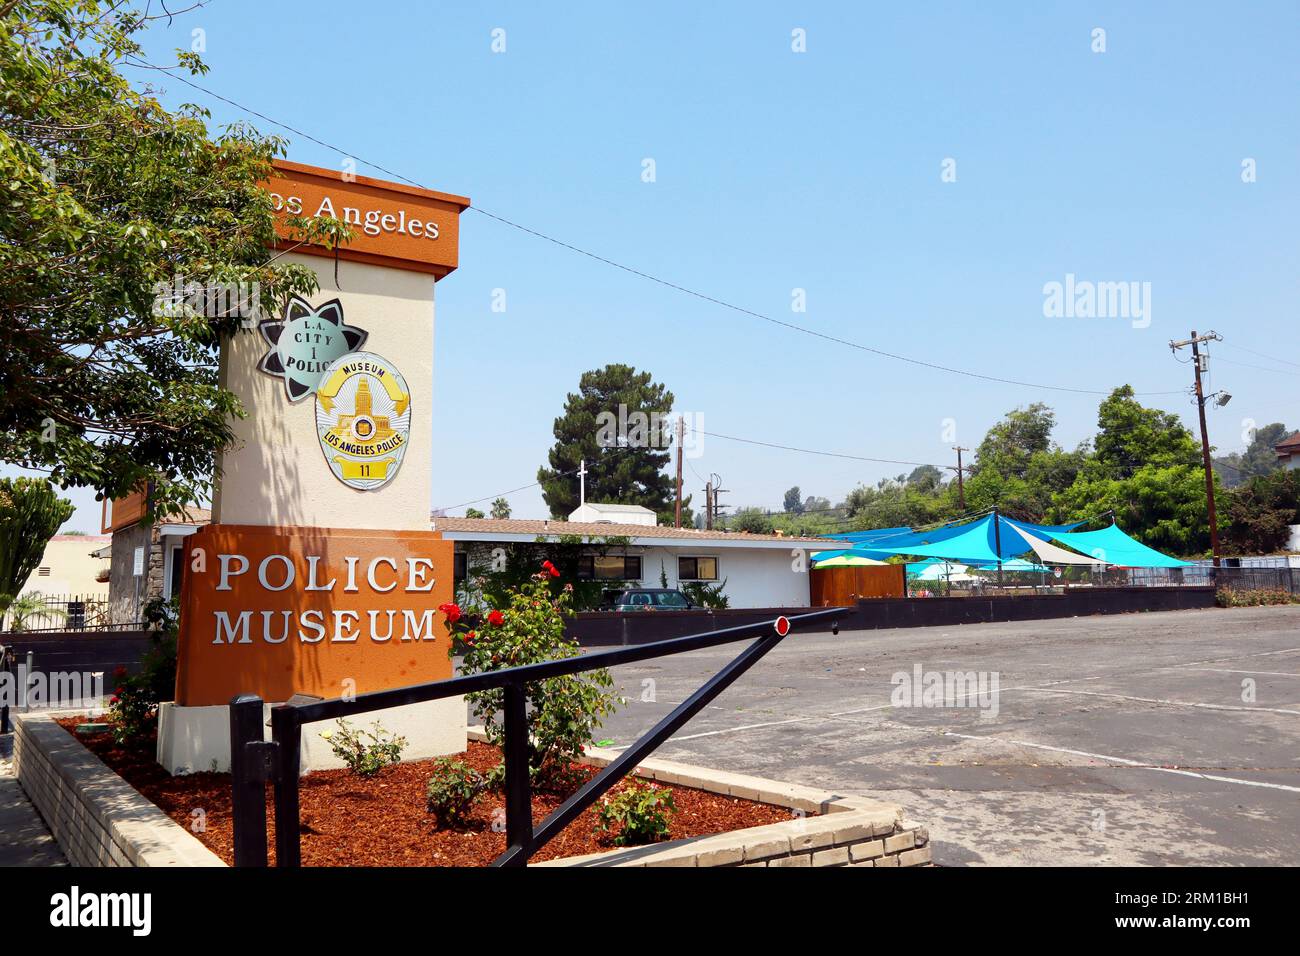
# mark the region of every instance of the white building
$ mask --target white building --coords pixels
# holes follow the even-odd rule
[[[1282,468],[1289,470],[1300,468],[1300,431],[1297,431],[1274,446],[1275,450]]]
[[[656,513],[642,506],[633,505],[585,503],[569,514],[569,522],[612,523],[643,526],[654,526],[658,523]]]
[[[436,517],[432,528],[455,543],[457,574],[463,577],[472,554],[475,563],[486,558],[494,545],[558,540],[567,535],[591,541],[590,558],[581,576],[609,582],[611,588],[622,586],[658,588],[665,578],[669,589],[686,582],[726,583],[723,592],[733,608],[809,607],[809,553],[835,545],[825,539],[724,532],[607,521],[562,521]],[[615,546],[600,543],[607,538],[619,539]],[[606,508],[626,506],[589,505],[585,507]]]

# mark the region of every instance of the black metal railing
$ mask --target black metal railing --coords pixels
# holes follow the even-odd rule
[[[828,620],[837,633],[839,617],[852,613],[850,608],[832,608],[712,631],[706,633],[370,693],[347,699],[278,704],[271,709],[271,741],[264,740],[263,700],[254,695],[240,695],[230,702],[230,722],[235,866],[266,866],[268,861],[266,781],[273,781],[277,867],[301,866],[299,790],[302,728],[306,724],[495,689],[504,690],[504,745],[507,849],[492,865],[521,867],[540,848],[773,648],[796,626]],[[750,638],[759,638],[561,804],[535,828],[532,821],[525,687],[530,682],[728,644]]]

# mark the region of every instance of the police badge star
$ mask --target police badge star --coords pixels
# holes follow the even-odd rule
[[[343,307],[337,298],[315,308],[299,296],[292,296],[285,308],[283,318],[259,322],[259,329],[270,348],[257,365],[258,369],[284,381],[287,396],[290,402],[298,402],[316,391],[324,371],[332,363],[346,354],[359,350],[369,336],[365,330],[344,324]]]

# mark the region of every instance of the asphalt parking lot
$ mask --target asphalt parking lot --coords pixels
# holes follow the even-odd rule
[[[936,863],[943,865],[1275,865],[1300,863],[1300,606],[1153,613],[1016,623],[792,635],[658,750],[657,756],[891,800],[930,829]],[[743,644],[616,668],[614,674],[630,701],[596,736],[627,744],[714,674]],[[929,702],[939,706],[896,706],[902,672],[912,688],[918,664],[923,688],[930,672],[976,672],[986,691]]]

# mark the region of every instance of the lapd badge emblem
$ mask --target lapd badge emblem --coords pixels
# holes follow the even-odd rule
[[[360,348],[365,343],[368,332],[344,324],[342,304],[336,298],[316,308],[298,296],[293,296],[287,305],[282,319],[261,321],[258,328],[270,348],[258,364],[259,370],[284,380],[287,397],[292,402],[300,401],[316,390],[325,369],[337,359]]]
[[[326,460],[335,477],[350,487],[362,490],[377,490],[392,480],[400,466],[409,443],[410,423],[410,396],[405,380],[392,363],[375,353],[355,352],[335,360],[325,369],[316,392],[316,417],[319,440]]]

